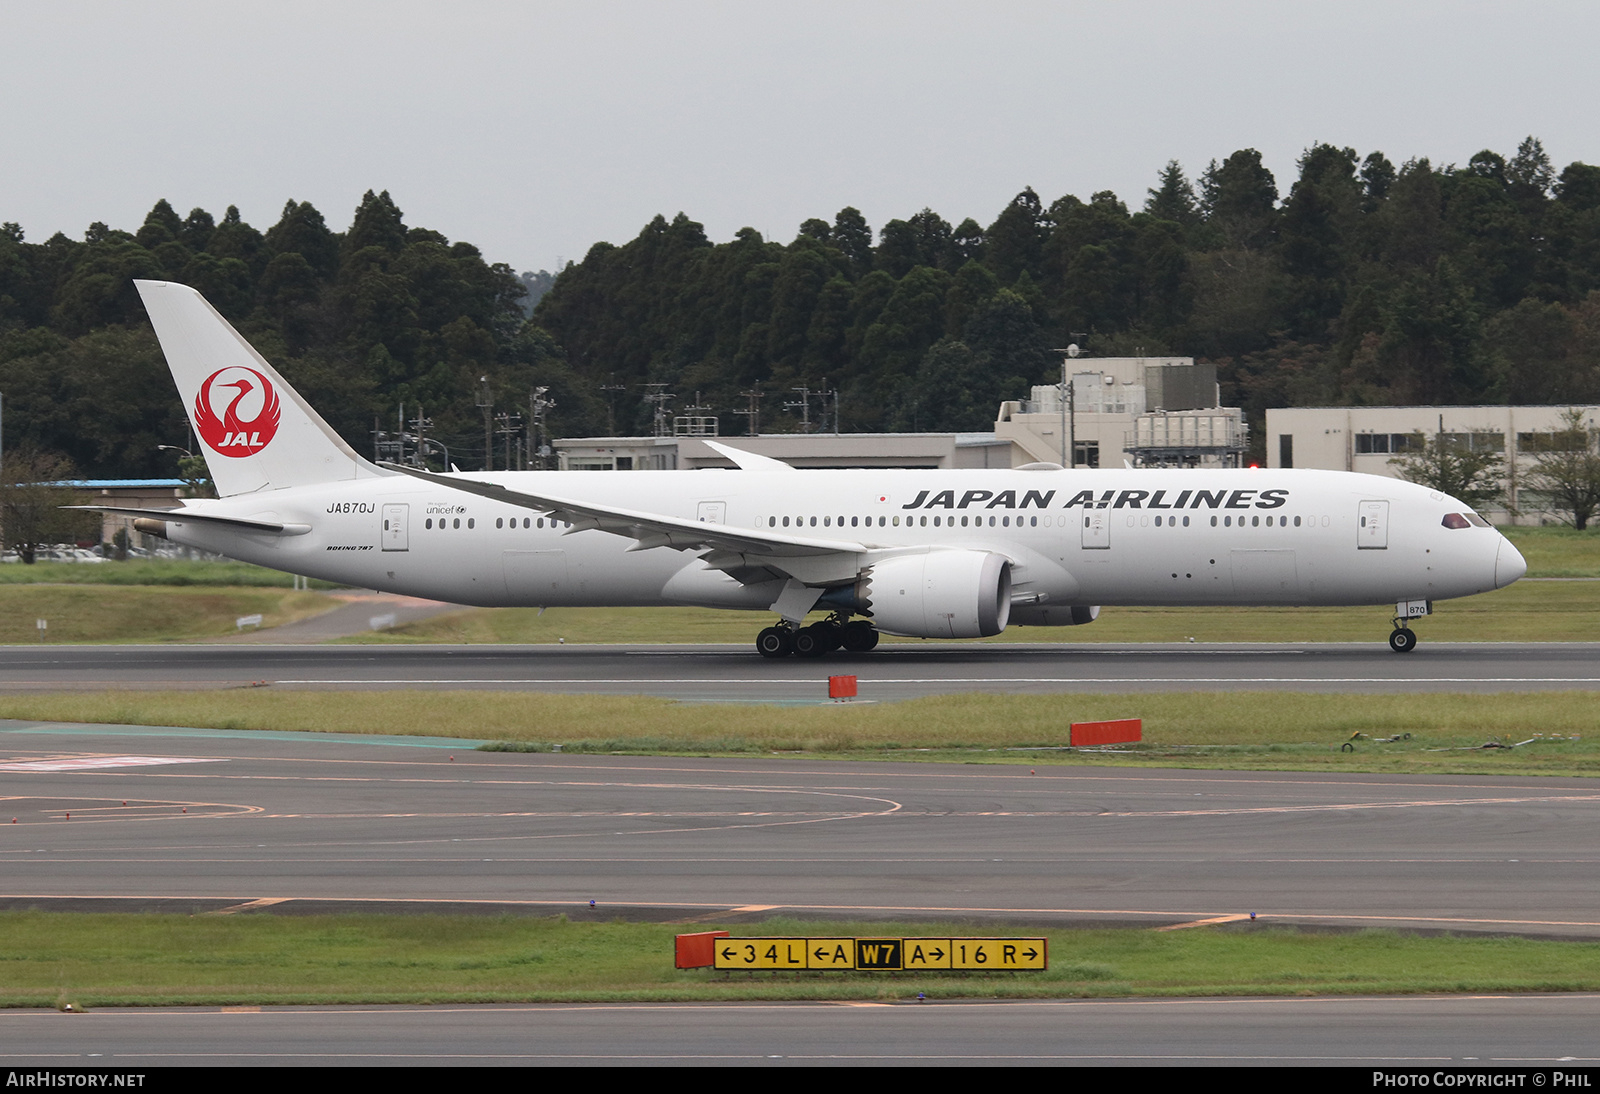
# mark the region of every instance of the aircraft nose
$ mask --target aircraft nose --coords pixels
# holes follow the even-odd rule
[[[1495,588],[1503,588],[1524,576],[1527,571],[1527,563],[1519,551],[1506,539],[1502,536],[1499,546],[1495,566]]]

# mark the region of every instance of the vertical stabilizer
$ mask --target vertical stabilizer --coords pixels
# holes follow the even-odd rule
[[[177,283],[141,280],[136,282],[220,496],[224,496],[388,474],[359,456],[195,289]]]

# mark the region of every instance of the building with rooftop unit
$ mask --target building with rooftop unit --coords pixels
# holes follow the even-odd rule
[[[1500,406],[1401,406],[1269,408],[1266,415],[1268,466],[1276,467],[1316,468],[1400,477],[1394,459],[1421,451],[1430,438],[1440,437],[1470,450],[1496,453],[1503,459],[1504,495],[1499,505],[1483,507],[1483,514],[1495,523],[1536,524],[1561,520],[1546,500],[1524,486],[1539,454],[1550,449],[1556,435],[1566,429],[1564,415],[1573,409],[1581,411],[1592,447],[1600,433],[1600,406]]]

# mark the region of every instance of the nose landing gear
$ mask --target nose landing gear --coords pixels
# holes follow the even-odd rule
[[[1389,645],[1395,653],[1409,653],[1415,649],[1418,639],[1416,633],[1409,628],[1409,620],[1426,616],[1432,613],[1432,600],[1403,600],[1396,603],[1396,612],[1393,620],[1394,629],[1389,637]]]

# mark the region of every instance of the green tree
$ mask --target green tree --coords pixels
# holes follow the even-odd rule
[[[1187,228],[1199,223],[1199,205],[1194,189],[1177,160],[1170,160],[1160,174],[1158,187],[1147,191],[1148,196],[1143,210],[1155,218],[1180,224]]]
[[[1342,309],[1347,262],[1346,241],[1353,228],[1361,196],[1356,178],[1357,152],[1320,143],[1305,151],[1299,162],[1301,172],[1281,210],[1278,229],[1279,254],[1283,270],[1290,280],[1286,312],[1291,332],[1306,337],[1320,337]]]
[[[237,207],[230,205],[226,210],[223,220],[212,233],[207,244],[207,251],[219,258],[235,258],[247,263],[254,272],[260,270],[262,234],[244,221]]]
[[[166,199],[160,199],[148,215],[143,225],[135,237],[137,242],[147,249],[153,249],[161,243],[178,241],[183,231],[183,224],[173,208]]]
[[[982,261],[985,243],[983,229],[974,219],[967,217],[955,229],[951,241],[962,261]]]
[[[216,498],[216,491],[210,476],[209,468],[203,455],[195,454],[185,454],[177,458],[179,476],[184,483],[184,496],[188,498]],[[125,548],[120,556],[125,558]]]
[[[1423,485],[1455,498],[1476,509],[1500,500],[1504,492],[1504,461],[1502,453],[1485,449],[1475,450],[1461,438],[1440,434],[1426,439],[1420,450],[1388,461],[1402,479]]]
[[[1278,192],[1273,174],[1263,165],[1261,154],[1256,149],[1243,149],[1232,154],[1220,165],[1213,161],[1201,177],[1201,208],[1208,225],[1215,229],[1228,246],[1250,248],[1263,246],[1273,236]]]
[[[1563,428],[1554,432],[1540,447],[1533,470],[1524,478],[1524,488],[1548,499],[1553,509],[1571,514],[1575,529],[1583,531],[1600,508],[1600,453],[1595,445],[1600,436],[1580,408],[1570,408],[1561,415]]]
[[[935,343],[921,360],[914,376],[903,384],[896,398],[894,411],[888,423],[893,429],[911,432],[977,430],[992,427],[995,409],[978,390],[988,386],[982,362],[965,343],[947,338]]]
[[[848,259],[855,276],[860,277],[873,268],[872,231],[862,214],[853,207],[846,207],[837,213],[831,235],[831,241]]]
[[[34,564],[39,549],[54,543],[75,541],[94,526],[94,518],[85,513],[62,508],[78,504],[80,491],[70,484],[77,475],[70,461],[59,455],[30,448],[20,448],[6,452],[0,471],[0,534],[6,547],[16,550],[23,564]]]
[[[1376,151],[1369,154],[1362,162],[1360,176],[1369,212],[1375,209],[1386,197],[1397,176],[1394,166],[1381,152]]]
[[[291,199],[286,203],[279,222],[266,232],[263,240],[265,247],[275,255],[299,254],[322,279],[330,279],[337,270],[339,251],[339,239],[327,228],[322,214],[308,202],[297,202]]]
[[[1472,294],[1448,259],[1441,258],[1432,270],[1419,272],[1403,281],[1390,296],[1379,354],[1389,389],[1404,401],[1435,405],[1450,404],[1468,399],[1481,390],[1484,377],[1479,343],[1482,330],[1480,310]]]
[[[346,254],[353,254],[367,247],[374,246],[393,251],[399,251],[406,243],[406,230],[403,220],[403,215],[386,190],[379,195],[370,190],[365,193],[356,213],[354,220],[343,241],[343,249]]]
[[[984,234],[984,254],[986,263],[1002,285],[1011,286],[1023,272],[1039,274],[1043,246],[1047,235],[1044,212],[1040,200],[1031,187],[1027,187],[1013,199]]]

